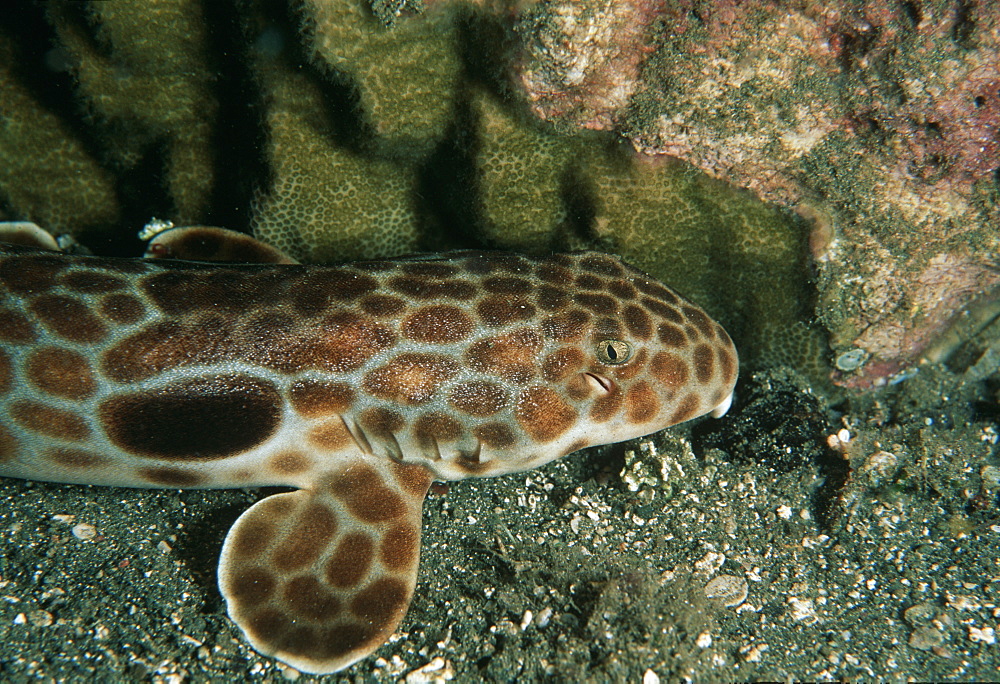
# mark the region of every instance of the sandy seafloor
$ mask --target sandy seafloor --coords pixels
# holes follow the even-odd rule
[[[328,681],[615,681],[1000,680],[1000,512],[998,508],[998,409],[995,385],[967,384],[946,369],[927,368],[896,387],[828,409],[776,373],[740,379],[741,403],[727,417],[674,428],[639,449],[641,467],[627,466],[633,483],[644,467],[650,484],[632,492],[619,474],[626,460],[622,447],[588,450],[535,471],[487,480],[454,483],[427,501],[420,573],[414,603],[397,634],[375,654]],[[213,577],[216,559],[228,525],[263,491],[148,491],[2,480],[0,484],[0,681],[313,681],[253,651],[227,617]],[[843,455],[828,448],[826,438],[844,428],[853,437]],[[97,536],[85,541],[73,533],[80,523],[92,525]],[[662,462],[672,477],[655,477]]]

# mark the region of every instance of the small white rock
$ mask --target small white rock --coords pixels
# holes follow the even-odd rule
[[[801,599],[797,597],[788,597],[787,602],[791,607],[791,618],[796,621],[812,624],[816,622],[818,618],[815,612],[815,607],[813,599]]]
[[[992,645],[996,643],[996,636],[994,628],[990,627],[987,627],[980,629],[973,626],[969,626],[969,639],[973,641],[978,641],[988,645]]]
[[[44,627],[51,626],[54,621],[53,615],[49,612],[44,610],[39,609],[31,611],[29,616],[29,620],[33,626],[40,627]]]
[[[713,551],[709,551],[704,557],[694,563],[695,569],[706,577],[715,574],[721,567],[725,563],[726,555]]]
[[[744,578],[730,575],[721,575],[708,582],[704,589],[705,595],[709,598],[720,602],[723,606],[730,607],[737,606],[745,601],[748,595],[748,583]]]
[[[423,666],[406,674],[405,681],[408,684],[426,684],[449,681],[455,677],[454,669],[450,662],[439,656],[434,658],[430,662]]]
[[[81,540],[86,541],[94,539],[97,535],[97,530],[94,525],[87,523],[79,523],[72,528],[72,532],[74,536]]]
[[[300,678],[301,674],[297,669],[285,664],[281,664],[279,668],[282,678],[287,681],[295,681]]]
[[[520,627],[521,631],[526,630],[531,624],[534,616],[532,610],[525,610],[521,620]]]
[[[741,647],[739,651],[745,662],[754,663],[761,662],[762,654],[770,648],[767,644],[760,644],[758,645],[749,645]]]

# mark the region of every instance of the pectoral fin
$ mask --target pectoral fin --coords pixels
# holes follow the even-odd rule
[[[256,649],[304,671],[318,674],[339,671],[368,655],[386,641],[404,617],[414,590],[418,565],[422,503],[432,478],[425,468],[360,457],[348,467],[320,478],[315,489],[273,495],[258,502],[238,519],[225,539],[218,572],[219,583],[229,614]]]

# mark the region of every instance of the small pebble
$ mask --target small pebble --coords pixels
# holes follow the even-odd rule
[[[406,684],[426,684],[449,681],[455,677],[454,669],[450,662],[439,656],[435,658],[425,665],[406,674],[405,679]]]
[[[992,645],[996,643],[996,636],[994,628],[990,627],[986,627],[981,629],[973,626],[969,626],[969,639],[973,641],[978,641],[988,645]]]
[[[942,646],[944,642],[944,635],[940,630],[927,626],[920,626],[911,633],[908,642],[910,646],[919,650],[929,651]]]
[[[869,355],[865,350],[858,348],[854,348],[838,355],[835,361],[836,368],[844,372],[849,372],[857,369],[866,361]]]
[[[810,625],[816,623],[818,620],[815,609],[815,603],[813,599],[803,599],[796,597],[788,597],[787,602],[791,607],[790,618],[798,622],[803,622]]]
[[[726,561],[726,555],[713,551],[709,551],[703,558],[695,562],[694,566],[697,571],[707,577],[716,573]]]
[[[79,539],[86,541],[94,539],[97,535],[97,530],[95,526],[88,523],[79,523],[72,528],[73,535]]]
[[[40,627],[46,627],[52,625],[54,621],[53,616],[50,612],[39,609],[37,610],[33,610],[28,616],[28,620],[33,626]]]
[[[532,610],[525,610],[521,621],[520,626],[521,631],[526,630],[531,624],[534,616]]]
[[[880,485],[897,471],[898,467],[898,459],[893,453],[884,451],[876,451],[867,458],[865,463],[860,470],[866,475],[870,485],[874,487]]]
[[[745,578],[727,575],[721,575],[708,582],[704,589],[705,595],[710,599],[718,601],[725,607],[737,606],[745,601],[748,595],[748,584]]]
[[[298,670],[290,666],[286,665],[281,665],[280,670],[282,678],[287,681],[295,681],[300,678],[301,674]]]
[[[750,645],[744,646],[739,649],[739,652],[745,662],[752,663],[761,662],[762,654],[768,650],[769,646],[766,644],[760,644],[758,645]]]
[[[986,489],[991,490],[1000,489],[1000,467],[991,465],[986,465],[981,470],[981,476],[983,481],[983,485]]]

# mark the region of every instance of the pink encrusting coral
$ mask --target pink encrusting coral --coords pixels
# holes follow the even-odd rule
[[[602,35],[609,45],[636,45],[635,35],[650,35],[656,48],[640,65],[633,60],[616,75],[618,92],[630,94],[626,102],[605,98],[600,117],[580,116],[583,93],[552,89],[544,95],[519,73],[526,97],[539,116],[588,127],[605,127],[609,121],[645,156],[676,156],[719,178],[754,191],[762,199],[789,207],[814,222],[811,256],[818,271],[817,316],[831,333],[832,356],[863,349],[869,362],[834,379],[847,387],[866,388],[890,382],[919,361],[964,310],[1000,298],[1000,272],[994,255],[1000,250],[998,170],[1000,166],[1000,4],[983,0],[944,0],[895,3],[846,1],[789,3],[781,0],[682,0],[665,4],[658,15],[648,3],[621,1],[596,4],[616,16],[630,16],[618,39]],[[560,46],[563,65],[589,54],[570,39]],[[643,33],[635,21],[649,21],[654,33]],[[648,42],[628,54],[644,57]],[[611,32],[620,27],[608,21],[604,27]]]
[[[909,143],[902,160],[909,165],[910,173],[922,179],[933,182],[939,178],[953,184],[959,185],[963,191],[968,191],[967,186],[986,176],[1000,166],[1000,73],[997,66],[986,65],[974,69],[952,88],[928,102],[922,102],[907,108],[907,114],[901,117],[884,117],[885,124]]]
[[[915,279],[916,284],[912,291],[912,307],[908,312],[910,325],[905,326],[891,318],[887,322],[879,317],[863,331],[855,342],[856,346],[873,354],[875,358],[867,364],[863,373],[846,374],[839,372],[835,374],[835,380],[844,387],[865,389],[906,376],[910,360],[930,354],[934,359],[947,354],[948,349],[935,349],[946,331],[966,309],[970,303],[987,304],[1000,300],[1000,263],[994,259],[973,257],[958,251],[937,254]]]
[[[883,134],[890,133],[900,144],[896,151],[906,174],[933,183],[942,181],[968,194],[972,184],[1000,167],[1000,12],[992,2],[946,3],[907,3],[908,9],[869,3],[863,14],[869,19],[860,28],[871,35],[864,56],[863,69],[856,69],[854,89],[849,93],[854,120],[872,122]],[[846,34],[845,44],[861,40],[854,34]]]
[[[643,70],[643,83],[625,132],[639,151],[653,156],[665,154],[685,159],[708,173],[753,190],[765,200],[789,204],[799,201],[805,192],[795,174],[793,166],[831,133],[844,128],[847,115],[840,105],[834,78],[840,71],[836,56],[816,16],[784,10],[782,2],[673,2],[664,16],[663,45]],[[792,97],[793,93],[809,91],[810,97]]]
[[[606,130],[613,128],[640,81],[640,67],[653,50],[651,32],[653,21],[664,11],[666,0],[644,0],[637,2],[612,1],[601,2],[546,1],[530,6],[519,18],[514,30],[522,36],[522,49],[514,66],[516,79],[523,90],[532,112],[541,119],[570,123],[589,129]]]

